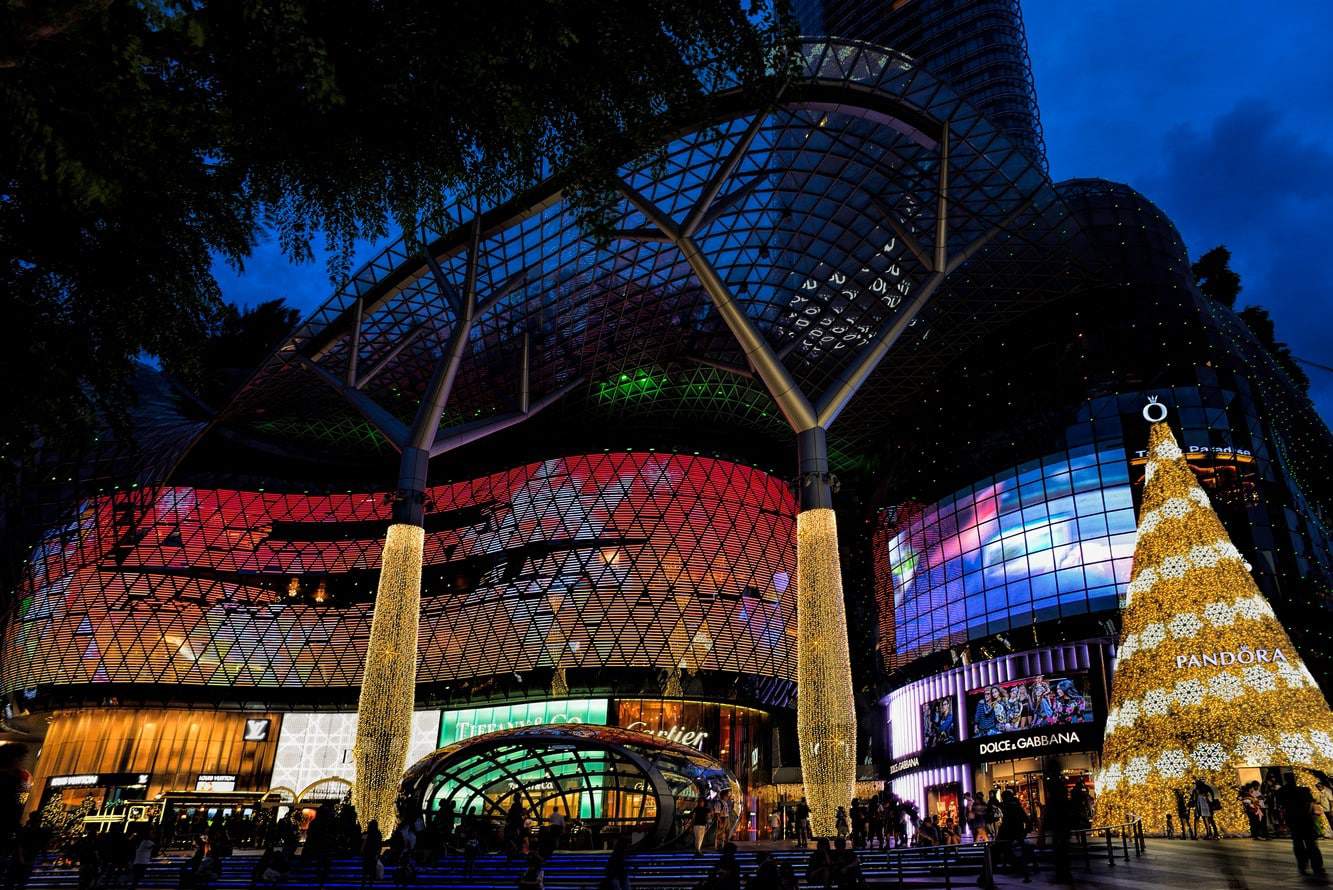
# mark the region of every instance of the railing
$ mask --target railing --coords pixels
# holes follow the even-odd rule
[[[1088,828],[1074,832],[1081,836],[1081,844],[1086,870],[1092,870],[1093,848],[1102,846],[1100,842],[1104,836],[1105,844],[1105,851],[1108,867],[1115,867],[1115,848],[1113,842],[1113,834],[1119,834],[1123,861],[1128,863],[1131,840],[1136,858],[1140,858],[1146,851],[1146,841],[1143,829],[1142,818],[1117,825]],[[1094,836],[1098,837],[1096,843],[1091,840]]]
[[[1092,871],[1094,858],[1100,858],[1103,839],[1107,866],[1116,867],[1116,846],[1113,839],[1117,835],[1120,839],[1120,850],[1123,862],[1128,864],[1131,845],[1136,859],[1146,854],[1146,842],[1141,818],[1117,825],[1095,827],[1071,831],[1067,842],[1058,842],[1049,849],[1055,851],[1057,875],[1062,868],[1067,869],[1070,864],[1068,860],[1076,843],[1081,850],[1084,861],[1085,871]],[[982,873],[977,883],[984,890],[991,890],[995,887],[993,849],[995,842],[985,844],[984,862]],[[1065,862],[1059,861],[1065,856]]]

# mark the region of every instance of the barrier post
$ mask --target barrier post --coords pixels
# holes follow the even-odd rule
[[[1109,827],[1105,829],[1106,851],[1108,862],[1108,866],[1112,868],[1115,867],[1115,861],[1111,830]]]
[[[1091,857],[1089,840],[1090,830],[1082,830],[1080,833],[1082,850],[1085,861],[1085,870],[1091,871]]]
[[[952,890],[952,879],[950,865],[950,855],[951,847],[947,846],[943,848],[943,858],[945,885],[945,890]]]
[[[978,882],[979,886],[984,890],[992,890],[995,886],[993,874],[993,863],[991,845],[988,843],[983,846],[983,856],[982,873]]]

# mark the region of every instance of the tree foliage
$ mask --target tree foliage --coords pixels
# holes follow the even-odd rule
[[[1229,308],[1233,308],[1242,288],[1240,275],[1229,267],[1231,252],[1223,245],[1219,245],[1204,253],[1191,266],[1194,281],[1203,295]],[[1308,392],[1310,382],[1308,376],[1285,342],[1276,339],[1274,323],[1267,309],[1252,304],[1238,312],[1238,316],[1303,392]]]
[[[644,150],[702,104],[715,75],[762,94],[778,78],[789,19],[768,6],[751,10],[740,0],[644,0],[631,4],[570,0],[509,4],[407,0],[336,3],[290,0],[65,0],[39,5],[16,0],[0,8],[0,173],[0,288],[9,337],[0,372],[25,386],[8,386],[0,408],[0,436],[11,456],[34,441],[88,427],[95,412],[123,405],[133,359],[148,353],[187,381],[198,379],[201,339],[225,319],[211,265],[215,255],[239,266],[262,231],[273,230],[289,257],[309,261],[316,236],[333,250],[332,278],[346,274],[353,245],[438,220],[448,195],[488,203],[552,174],[564,176],[576,204],[596,226],[615,165]]]
[[[1236,300],[1242,288],[1239,274],[1232,270],[1229,265],[1232,253],[1223,245],[1218,245],[1200,256],[1191,266],[1194,282],[1203,295],[1229,308],[1234,308]]]

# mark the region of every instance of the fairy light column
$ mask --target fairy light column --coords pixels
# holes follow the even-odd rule
[[[799,507],[797,518],[797,728],[804,786],[815,835],[826,836],[836,833],[836,808],[848,805],[854,794],[857,727],[836,521],[833,505],[824,428],[816,426],[798,433]]]
[[[1222,525],[1166,423],[1166,408],[1153,398],[1143,412],[1151,424],[1144,493],[1105,730],[1102,767],[1097,779],[1097,824],[1118,824],[1140,816],[1147,831],[1163,831],[1167,814],[1175,814],[1175,791],[1189,792],[1199,778],[1211,785],[1226,804],[1217,817],[1224,832],[1240,831],[1245,820],[1235,799],[1236,769],[1243,766],[1289,766],[1333,771],[1333,713]]]
[[[1036,199],[1037,192],[1018,197],[1007,216],[955,254],[949,250],[949,218],[950,122],[936,121],[938,156],[933,250],[925,250],[903,226],[888,222],[923,268],[915,286],[903,281],[894,309],[823,393],[806,394],[694,238],[727,180],[734,173],[769,114],[765,111],[755,113],[681,222],[626,182],[619,182],[620,192],[651,224],[653,230],[626,230],[621,238],[668,242],[677,248],[746,358],[747,365],[766,389],[796,437],[800,512],[797,517],[797,728],[804,788],[816,836],[834,835],[837,807],[850,805],[855,786],[856,718],[837,532],[826,438],[829,429],[951,273],[967,262],[999,234],[1008,230]]]
[[[456,321],[419,406],[407,441],[403,443],[392,521],[386,535],[359,700],[356,740],[353,751],[357,774],[351,795],[359,817],[364,823],[375,818],[386,832],[397,823],[396,792],[406,764],[414,708],[424,548],[424,514],[429,463],[443,411],[453,387],[477,312],[476,285],[479,227],[474,220],[464,291],[456,305]],[[442,290],[446,288],[442,271],[433,257],[427,261]]]

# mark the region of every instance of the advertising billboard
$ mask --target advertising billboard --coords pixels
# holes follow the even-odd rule
[[[1044,727],[1067,726],[1092,722],[1096,718],[1086,673],[1057,677],[1040,675],[1003,683],[998,683],[971,690],[967,693],[968,711],[971,722],[971,738],[980,738]]]
[[[928,749],[959,742],[958,716],[956,712],[953,696],[945,696],[922,704],[923,742],[922,747]]]

